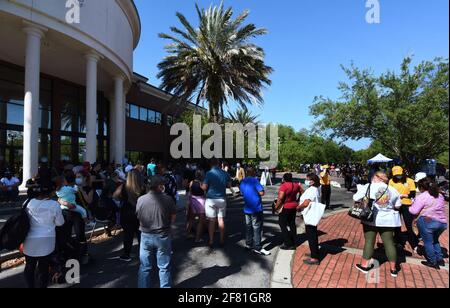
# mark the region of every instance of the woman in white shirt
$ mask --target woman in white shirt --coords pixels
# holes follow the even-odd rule
[[[297,207],[297,211],[302,211],[309,207],[312,202],[320,203],[320,179],[315,173],[311,173],[307,175],[305,186],[309,188],[301,195],[299,206]],[[307,265],[320,265],[320,257],[319,244],[318,231],[317,226],[312,226],[306,225],[306,233],[311,253],[312,254],[306,255],[310,258],[303,261]]]
[[[373,222],[364,222],[363,224],[365,243],[362,263],[356,265],[356,269],[366,274],[376,267],[371,262],[373,256],[377,233],[381,236],[390,265],[391,272],[391,276],[396,278],[399,272],[397,268],[397,252],[394,241],[394,232],[396,227],[401,227],[401,219],[398,210],[401,206],[401,200],[400,195],[396,189],[387,185],[388,179],[385,173],[381,172],[377,172],[372,179],[372,184],[358,187],[358,191],[354,196],[354,201],[359,202],[365,198],[370,194],[369,198],[373,201],[373,211],[374,217]]]
[[[30,229],[24,244],[24,252],[26,263],[24,274],[28,288],[44,288],[48,287],[50,258],[51,254],[55,251],[56,239],[56,232],[55,228],[64,225],[64,220],[59,203],[50,199],[52,188],[46,185],[41,185],[38,193],[38,197],[30,201],[26,209],[30,222]]]

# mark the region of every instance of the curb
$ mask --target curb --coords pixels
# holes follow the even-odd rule
[[[292,264],[294,260],[295,251],[285,251],[278,249],[275,256],[274,261],[274,266],[271,275],[270,288],[277,289],[293,289],[292,280]]]

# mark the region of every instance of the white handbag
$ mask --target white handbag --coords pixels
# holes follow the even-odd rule
[[[326,205],[319,202],[318,199],[319,201],[318,195],[315,202],[311,202],[309,206],[304,210],[303,209],[302,214],[304,219],[305,225],[312,226],[318,226],[321,220],[324,215],[326,209]]]

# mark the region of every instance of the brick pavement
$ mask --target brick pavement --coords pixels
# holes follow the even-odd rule
[[[370,276],[369,282],[365,275],[355,269],[355,264],[361,263],[364,240],[361,224],[356,220],[348,216],[346,212],[342,212],[323,219],[319,227],[320,242],[326,253],[320,266],[308,266],[303,264],[304,254],[310,252],[307,244],[300,246],[295,253],[292,265],[292,283],[295,288],[449,288],[449,273],[447,269],[435,270],[420,265],[421,257],[412,253],[410,247],[406,246],[406,256],[409,257],[403,265],[398,278],[394,279],[390,275],[388,262],[382,263],[378,272],[374,271],[370,275],[379,274],[378,278]],[[449,245],[449,233],[445,232],[441,238],[442,247],[448,251]]]

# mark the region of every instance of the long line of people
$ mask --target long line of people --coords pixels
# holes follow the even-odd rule
[[[218,225],[220,237],[218,246],[223,247],[226,243],[227,188],[238,185],[244,201],[244,211],[246,230],[246,249],[260,255],[267,256],[272,254],[262,246],[264,218],[264,209],[262,198],[265,194],[265,186],[256,177],[257,170],[252,167],[245,169],[238,165],[235,178],[230,175],[228,164],[212,159],[208,167],[203,168],[196,164],[187,164],[183,172],[175,174],[172,169],[153,160],[147,165],[105,165],[84,163],[82,166],[67,166],[57,178],[50,178],[45,169],[27,182],[29,201],[26,208],[30,221],[30,230],[22,248],[26,258],[25,275],[28,287],[47,287],[50,277],[49,267],[53,269],[53,278],[62,277],[64,259],[79,259],[83,265],[90,261],[86,236],[86,223],[100,221],[106,223],[109,236],[115,225],[120,225],[123,230],[123,252],[119,260],[132,262],[132,248],[135,237],[140,243],[140,263],[138,286],[144,288],[152,286],[150,279],[152,268],[159,268],[160,287],[172,287],[171,264],[172,253],[171,226],[175,221],[180,187],[186,188],[186,236],[193,239],[197,245],[202,243],[204,231],[208,231],[208,245],[210,250],[216,249],[215,230]],[[447,217],[445,211],[445,201],[439,191],[439,186],[431,179],[419,173],[415,181],[406,177],[402,167],[394,167],[391,180],[382,172],[375,173],[370,183],[360,188],[353,198],[357,203],[366,198],[372,201],[373,220],[363,222],[363,228],[365,243],[362,263],[355,266],[363,273],[367,273],[374,268],[372,261],[377,234],[381,235],[393,278],[399,274],[397,247],[401,242],[401,216],[406,224],[408,241],[414,251],[418,252],[419,238],[424,242],[426,260],[423,264],[436,269],[444,265],[439,237],[447,228]],[[292,173],[285,173],[273,211],[278,214],[283,243],[281,250],[294,250],[298,247],[296,217],[307,209],[322,204],[328,208],[330,204],[330,178],[329,166],[323,166],[320,171],[308,173],[304,185],[295,182]],[[317,266],[321,261],[318,226],[306,224],[306,235],[311,252],[304,261],[306,265]],[[420,192],[416,197],[416,183]],[[415,234],[416,226],[420,233]],[[196,217],[199,223],[195,227]],[[71,237],[74,229],[75,238]]]

